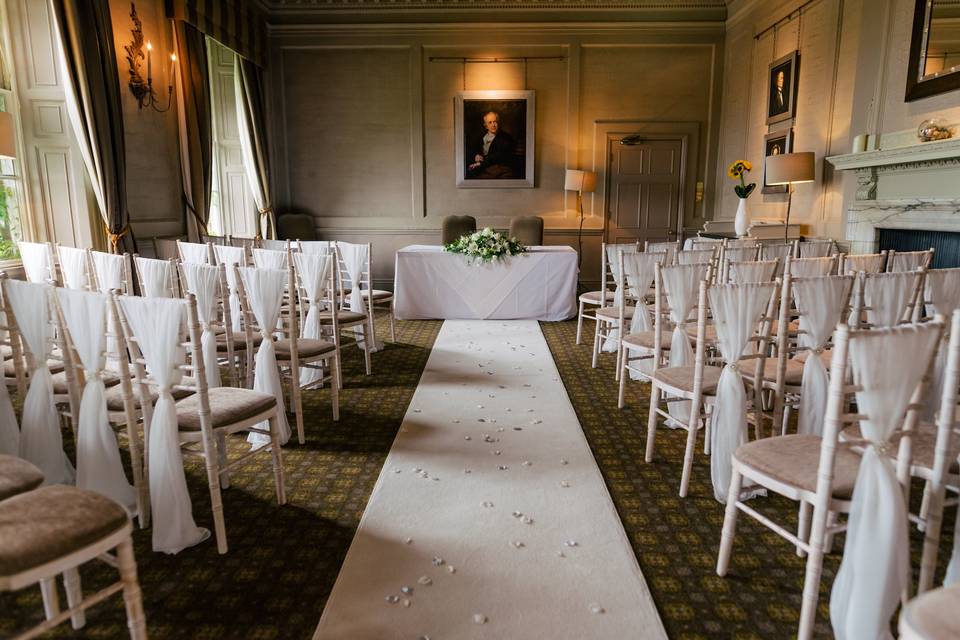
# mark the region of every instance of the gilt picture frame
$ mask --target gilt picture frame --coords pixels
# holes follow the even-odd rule
[[[461,91],[455,95],[454,124],[456,174],[456,186],[460,188],[533,188],[535,184],[535,92],[531,90],[498,90],[494,91]]]
[[[794,51],[770,63],[768,71],[768,91],[766,124],[773,124],[792,119],[796,116],[797,94],[799,83],[799,51]]]

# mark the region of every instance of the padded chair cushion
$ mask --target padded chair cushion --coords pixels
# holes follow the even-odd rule
[[[601,291],[592,291],[584,293],[579,296],[579,301],[589,304],[599,305],[601,302]],[[606,300],[611,301],[612,303],[614,293],[611,291],[607,292]]]
[[[241,422],[276,406],[276,398],[272,395],[248,389],[228,387],[219,387],[208,390],[208,398],[210,409],[210,420],[212,428],[218,428]],[[180,429],[184,431],[199,431],[201,427],[199,412],[199,396],[195,394],[177,402],[177,416]]]
[[[693,392],[695,366],[683,366],[681,367],[667,367],[656,370],[653,374],[654,379],[667,385],[688,392]],[[715,394],[723,367],[705,366],[703,375],[702,394],[711,395]]]
[[[14,362],[11,358],[3,362],[3,366],[4,376],[15,379],[16,373]],[[55,374],[64,371],[64,363],[60,360],[50,359],[47,363],[51,373]]]
[[[388,291],[384,290],[378,290],[374,289],[372,292],[373,298],[374,301],[385,300],[393,297],[393,292]],[[360,295],[364,298],[370,297],[370,290],[362,290]]]
[[[635,347],[649,349],[655,349],[655,331],[645,331],[643,332],[631,333],[623,336],[622,341],[629,347]],[[670,351],[670,341],[671,337],[669,332],[661,336],[661,349],[665,351]]]
[[[21,494],[0,502],[0,575],[11,576],[24,572],[82,549],[122,529],[130,521],[126,511],[117,503],[99,494],[64,485],[52,485]]]
[[[337,311],[337,316],[338,324],[345,324],[366,321],[367,315],[364,313],[346,310]],[[330,323],[332,315],[329,311],[323,311],[318,314],[320,321]]]
[[[318,356],[335,350],[335,344],[329,341],[316,339],[300,338],[297,341],[298,357],[303,358],[308,358]],[[276,355],[279,360],[291,360],[291,355],[290,342],[287,338],[275,342]]]
[[[4,500],[13,496],[30,491],[40,486],[43,482],[44,476],[41,470],[26,460],[13,456],[0,454],[0,501]]]
[[[739,462],[789,486],[812,493],[816,493],[821,437],[809,434],[802,434],[763,438],[740,446],[733,455]],[[859,467],[860,456],[846,448],[840,447],[836,452],[833,485],[833,495],[836,499],[847,500],[851,498]]]
[[[933,470],[935,461],[937,428],[935,424],[919,424],[911,436],[911,455],[912,465],[929,471]],[[861,440],[863,436],[858,424],[844,429],[841,433],[841,440]],[[892,458],[896,459],[902,433],[898,432],[890,438]],[[960,475],[960,465],[956,459],[952,459],[948,468],[948,473],[952,475]]]
[[[123,390],[121,385],[117,384],[107,389],[105,394],[108,410],[112,412],[117,412],[124,411],[123,396]],[[195,392],[184,389],[174,389],[172,394],[176,400],[183,399],[193,394]],[[149,389],[151,405],[155,403],[159,396],[156,386]],[[134,407],[140,408],[139,396],[135,388],[133,391]]]
[[[619,320],[619,307],[615,306],[610,307],[606,307],[596,310],[596,315],[605,319],[615,320]],[[636,308],[628,306],[629,307],[625,307],[624,314],[625,319],[632,319]]]
[[[459,216],[451,215],[444,218],[442,224],[441,243],[445,245],[455,241],[464,235],[471,234],[477,230],[476,219],[472,216]]]
[[[960,606],[960,583],[950,586],[932,590],[911,600],[901,612],[899,622],[900,637],[906,640],[960,638],[960,617],[956,614]]]
[[[539,246],[543,244],[543,236],[544,222],[542,218],[538,216],[518,216],[511,220],[509,231],[509,236],[515,238],[522,244],[528,246]]]
[[[69,393],[69,389],[65,371],[61,371],[52,375],[54,390],[54,394],[63,395]],[[110,371],[105,371],[103,377],[105,386],[109,389],[119,384],[120,380],[119,376],[115,373]]]

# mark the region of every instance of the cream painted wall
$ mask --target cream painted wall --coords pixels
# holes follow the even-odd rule
[[[864,133],[878,135],[916,128],[922,120],[935,115],[955,123],[960,122],[960,90],[907,104],[904,99],[914,0],[815,0],[796,13],[803,0],[733,0],[729,6],[719,157],[715,173],[723,188],[713,211],[715,219],[733,219],[737,203],[730,181],[725,177],[726,165],[741,156],[756,163],[751,180],[762,181],[763,136],[769,131],[765,123],[766,77],[768,63],[798,47],[801,53],[799,99],[794,127],[794,150],[817,153],[817,183],[796,186],[791,219],[801,222],[804,235],[844,238],[845,211],[854,198],[856,176],[834,171],[823,157],[850,152],[853,137]],[[751,215],[778,218],[785,214],[786,196],[757,194],[749,199]],[[917,195],[922,195],[930,176],[917,182]],[[777,30],[754,36],[779,21]],[[790,123],[779,123],[768,128],[772,131]]]
[[[321,237],[374,242],[375,278],[382,287],[392,279],[394,250],[410,243],[438,243],[442,217],[451,214],[474,214],[479,224],[505,228],[513,215],[533,214],[545,217],[547,243],[577,244],[575,199],[563,191],[565,168],[594,168],[596,160],[597,122],[694,122],[699,128],[699,153],[688,160],[696,179],[706,182],[706,199],[687,210],[687,226],[700,227],[704,212],[712,209],[723,41],[720,24],[637,23],[638,24],[505,24],[294,26],[272,26],[270,82],[273,162],[279,209],[311,212]],[[455,186],[454,137],[454,96],[462,89],[531,89],[536,91],[536,187],[531,189],[459,189]],[[599,248],[603,227],[603,203],[597,197],[585,199],[584,280],[599,280]],[[561,58],[497,64],[430,61],[431,57],[521,57],[525,56]]]
[[[176,104],[167,112],[159,113],[150,108],[138,109],[136,100],[129,89],[129,67],[123,47],[131,42],[130,2],[126,0],[110,0],[111,18],[113,24],[125,130],[127,189],[128,206],[132,230],[139,243],[140,251],[149,254],[152,249],[149,240],[155,236],[175,236],[184,232],[177,125]],[[165,17],[164,0],[140,0],[136,4],[145,38],[153,43],[153,83],[162,107],[166,106],[167,88],[170,83],[169,56],[174,49],[170,22]]]

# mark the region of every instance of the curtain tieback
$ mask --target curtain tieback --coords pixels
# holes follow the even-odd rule
[[[119,243],[123,236],[127,234],[130,230],[129,224],[123,227],[119,232],[115,233],[110,231],[108,226],[106,230],[113,253],[119,253],[117,251]]]
[[[728,369],[734,372],[738,372],[739,371],[739,367],[738,362],[732,362],[727,365]]]
[[[892,449],[892,446],[890,442],[886,440],[879,442],[872,442],[870,443],[877,452],[879,454],[885,457],[889,456]]]

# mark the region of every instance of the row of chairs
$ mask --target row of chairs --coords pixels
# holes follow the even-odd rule
[[[829,552],[834,534],[847,529],[847,547],[871,534],[837,516],[855,509],[854,490],[865,451],[892,458],[900,488],[908,496],[911,476],[922,478],[926,486],[921,512],[908,517],[926,532],[919,591],[929,589],[936,564],[945,491],[960,492],[960,477],[947,474],[959,451],[952,408],[956,406],[958,381],[948,371],[958,369],[960,314],[954,315],[949,347],[941,338],[946,321],[960,303],[960,269],[841,274],[825,265],[821,273],[798,274],[791,266],[806,260],[786,257],[782,276],[753,281],[712,280],[713,263],[671,264],[665,255],[627,250],[617,252],[615,321],[607,323],[621,332],[614,336],[622,408],[626,381],[635,377],[650,383],[651,397],[647,433],[647,462],[654,458],[656,432],[662,425],[687,430],[687,443],[680,483],[680,496],[687,494],[697,437],[704,432],[704,450],[709,456],[715,498],[727,504],[717,574],[727,573],[737,512],[747,513],[795,545],[800,554],[809,556],[799,637],[810,637],[816,608],[823,554]],[[778,493],[799,503],[799,529],[795,535],[749,505],[748,499],[761,489]],[[838,608],[837,618],[851,617],[847,625],[888,624],[893,609],[879,602],[871,614],[848,614]],[[789,409],[799,409],[798,433],[787,434]],[[849,581],[838,577],[835,598],[850,597]],[[897,538],[897,546],[883,553],[900,557],[907,542]],[[907,398],[893,409],[876,398]],[[878,434],[876,424],[891,417],[896,424]],[[902,510],[890,526],[906,526],[908,515]],[[860,556],[848,551],[843,562],[852,566]],[[931,391],[925,397],[923,389],[932,380]]]

